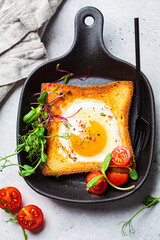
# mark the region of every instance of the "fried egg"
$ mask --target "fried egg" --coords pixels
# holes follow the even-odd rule
[[[113,149],[121,144],[121,140],[119,134],[117,123],[117,121],[111,110],[105,103],[100,100],[88,99],[76,99],[71,105],[64,109],[62,109],[62,116],[68,120],[69,124],[68,128],[62,123],[60,123],[59,131],[59,135],[62,135],[67,132],[70,136],[69,140],[63,139],[65,138],[60,138],[60,146],[57,150],[69,161],[82,161],[89,162],[93,161],[102,162],[108,153],[112,152]]]

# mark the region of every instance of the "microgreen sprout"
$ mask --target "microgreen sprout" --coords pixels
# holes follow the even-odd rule
[[[68,119],[76,115],[82,108],[81,108],[75,113],[71,116],[65,117],[55,114],[55,110],[58,106],[59,100],[64,100],[65,96],[72,93],[70,91],[63,93],[63,87],[59,90],[58,86],[51,90],[54,85],[53,81],[52,83],[46,84],[44,88],[50,84],[50,88],[49,92],[44,90],[40,93],[36,93],[32,96],[38,96],[37,101],[31,103],[32,106],[30,111],[23,117],[23,121],[26,125],[25,128],[26,134],[19,136],[20,144],[16,147],[15,153],[0,159],[0,161],[4,161],[0,167],[0,171],[7,167],[13,166],[17,166],[21,168],[21,171],[19,172],[20,176],[25,177],[29,176],[35,173],[36,170],[41,163],[45,164],[54,174],[56,177],[56,173],[46,164],[47,159],[47,155],[45,153],[46,144],[47,138],[52,138],[56,137],[65,138],[66,140],[70,137],[68,133],[61,135],[56,134],[51,136],[44,136],[47,128],[47,124],[53,122],[53,121],[58,122],[62,122],[66,127],[70,129],[71,125],[68,120]],[[18,164],[12,163],[7,159],[18,154],[23,151],[26,152],[26,158],[31,162],[31,166],[27,164],[23,165],[23,166]],[[79,77],[75,74],[65,70],[61,70],[59,67],[59,64],[57,64],[56,71],[67,73],[59,79],[55,81],[56,82],[60,80],[64,80],[64,83],[67,83],[69,77],[73,76],[73,75],[82,80],[85,80],[89,76],[90,66],[87,76],[83,79]],[[55,93],[58,95],[52,100],[48,100],[49,94]],[[37,107],[33,107],[34,104]]]
[[[90,65],[88,71],[88,72],[85,78],[82,78],[78,76],[78,75],[67,70],[60,69],[60,65],[59,62],[56,66],[56,70],[59,72],[66,73],[66,74],[57,80],[54,81],[45,85],[42,90],[44,90],[47,86],[51,86],[51,88],[50,88],[51,90],[54,85],[54,83],[64,80],[64,83],[67,83],[70,77],[74,76],[75,77],[82,81],[84,81],[89,77],[90,71]]]
[[[32,130],[30,130],[25,134],[21,136],[19,136],[20,140],[21,143],[17,146],[16,151],[17,152],[6,157],[0,159],[1,161],[5,159],[5,163],[1,166],[1,170],[7,167],[12,166],[19,166],[22,170],[19,172],[20,176],[25,177],[35,173],[36,168],[40,165],[41,162],[45,163],[47,160],[47,156],[44,151],[46,146],[46,140],[47,138],[56,137],[61,137],[67,139],[69,139],[69,135],[70,134],[66,133],[61,136],[60,135],[46,136],[44,135],[46,128],[46,123],[53,119],[53,117],[60,118],[60,116],[56,115],[54,115],[47,104],[48,98],[48,93],[45,91],[43,91],[37,100],[39,104],[38,108],[34,108],[28,113],[24,116],[23,121],[28,125],[32,127]],[[27,157],[25,157],[29,159],[29,161],[36,164],[34,167],[26,164],[25,165],[13,164],[9,162],[8,158],[12,156],[16,155],[22,151],[24,151],[27,153]]]
[[[74,75],[75,77],[83,81],[87,79],[90,73],[90,67],[89,67],[87,75],[85,78],[81,78],[77,75],[73,73],[72,73],[69,71],[68,70],[64,70],[60,69],[60,64],[57,64],[56,69],[57,71],[65,73]]]
[[[121,234],[124,236],[130,235],[131,237],[135,232],[135,231],[132,226],[132,222],[133,218],[134,218],[142,211],[147,208],[148,208],[159,201],[160,199],[160,197],[156,198],[155,198],[151,196],[147,196],[144,201],[143,203],[145,206],[138,211],[127,221],[123,221],[119,224],[123,223],[122,229],[121,230]]]

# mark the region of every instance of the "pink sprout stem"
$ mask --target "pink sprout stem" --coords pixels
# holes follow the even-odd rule
[[[67,118],[67,119],[72,117],[76,115],[81,109],[82,111],[82,106],[77,112],[72,115],[68,117]]]
[[[69,128],[69,127],[65,119],[63,121],[66,127]]]
[[[32,95],[34,96],[41,95],[41,91],[40,93],[36,93]]]
[[[51,90],[54,85],[54,83],[52,83],[49,90],[50,92]]]
[[[39,103],[30,103],[30,105],[39,105]]]
[[[59,98],[63,97],[63,95],[60,95],[58,96],[52,100],[48,102],[48,104],[52,104],[51,103]]]
[[[59,92],[59,95],[63,90],[63,86]]]
[[[69,71],[60,69],[56,69],[60,72],[64,72],[65,73],[72,74],[77,78],[83,81],[85,81],[88,77],[90,73],[90,65],[89,67],[88,72],[85,78],[81,78],[77,75]],[[47,86],[51,86],[49,85],[53,84],[51,87],[55,84],[54,83],[58,82],[62,80],[62,78],[59,79],[45,85],[42,89],[43,91]]]
[[[86,78],[85,76],[85,78],[81,78],[77,75],[69,71],[60,69],[58,67],[58,71],[60,72],[69,73],[67,74],[72,74],[79,79],[83,81],[87,79],[89,75],[90,71],[90,65],[88,71]]]
[[[52,84],[53,83],[49,83],[43,87],[42,90],[43,90],[48,86]]]

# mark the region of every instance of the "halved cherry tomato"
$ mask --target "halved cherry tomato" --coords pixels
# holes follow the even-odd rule
[[[123,184],[127,182],[129,178],[129,174],[127,173],[120,173],[112,172],[108,172],[107,175],[108,180],[113,184],[117,186],[123,185]]]
[[[106,191],[108,184],[108,183],[104,177],[101,177],[98,181],[93,187],[88,189],[91,193],[99,195],[100,194],[104,193]],[[97,176],[98,176],[103,174],[100,172],[93,172],[89,174],[86,178],[86,184],[92,179]]]
[[[129,164],[131,156],[130,152],[129,152],[128,148],[121,146],[116,147],[114,150],[113,150],[111,154],[112,154],[112,158],[110,162],[111,165],[113,165],[121,167],[126,166],[128,164]]]
[[[18,212],[17,217],[18,222],[24,229],[31,230],[32,230],[36,228],[42,223],[43,219],[43,214],[40,208],[34,205],[29,205],[24,207]]]
[[[17,188],[13,187],[6,187],[1,189],[0,190],[0,208],[4,209],[5,207],[9,207],[10,211],[17,209],[20,205],[22,200],[21,194]]]

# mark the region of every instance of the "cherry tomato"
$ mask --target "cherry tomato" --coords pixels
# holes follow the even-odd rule
[[[18,189],[17,189],[14,187],[6,187],[1,189],[0,190],[0,208],[4,209],[5,207],[9,207],[10,211],[13,210],[17,209],[20,205],[22,200],[21,194]]]
[[[125,147],[121,146],[116,147],[114,150],[113,150],[111,154],[112,154],[112,158],[110,162],[111,165],[115,165],[120,167],[127,166],[125,165],[129,164],[131,155],[130,154],[129,150]]]
[[[112,172],[108,172],[107,175],[108,180],[113,184],[117,186],[123,185],[123,184],[127,182],[129,178],[129,174],[127,173],[120,173]]]
[[[40,208],[34,205],[29,205],[24,207],[18,212],[17,217],[18,222],[24,229],[31,230],[32,230],[36,228],[42,223],[43,219],[43,214]]]
[[[91,188],[89,188],[89,190],[91,193],[99,195],[100,194],[104,193],[106,191],[108,184],[108,183],[104,177],[101,177],[95,185]],[[89,174],[86,178],[86,184],[92,179],[97,176],[99,175],[103,175],[102,174],[101,172],[93,172]]]

